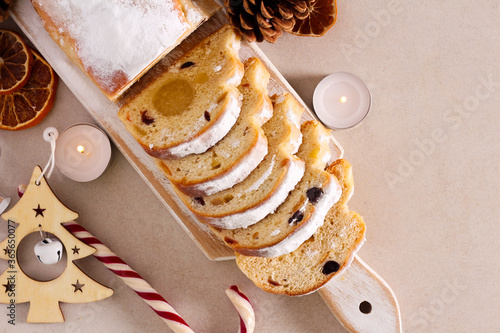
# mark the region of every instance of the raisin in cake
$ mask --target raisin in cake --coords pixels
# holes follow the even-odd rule
[[[288,194],[302,178],[305,168],[303,162],[294,155],[297,151],[301,142],[300,119],[304,110],[294,98],[288,94],[273,97],[274,112],[272,118],[262,126],[268,141],[268,153],[264,159],[250,175],[241,182],[231,188],[209,196],[193,197],[186,195],[174,186],[173,187],[181,199],[192,212],[197,216],[200,221],[216,227],[228,229],[243,228],[257,222],[276,209],[286,198]]]
[[[251,257],[237,254],[236,261],[240,269],[258,286],[268,292],[293,296],[311,293],[324,285],[348,266],[354,257],[355,252],[359,249],[364,240],[365,226],[363,219],[360,215],[348,209],[347,204],[353,190],[353,182],[350,164],[344,160],[337,160],[327,168],[327,171],[335,175],[342,184],[342,195],[338,202],[330,209],[324,223],[315,234],[302,244],[299,248],[292,252],[275,258]]]
[[[243,76],[243,65],[237,56],[241,38],[232,27],[226,25],[204,39],[195,47],[183,56],[171,67],[136,96],[121,108],[118,115],[128,130],[149,154],[158,158],[179,158],[192,154],[201,154],[225,136],[236,122],[240,112],[242,95],[237,88]]]
[[[233,230],[212,228],[215,233],[229,246],[241,254],[254,256],[273,257],[285,254],[293,251],[314,234],[323,223],[325,217],[330,208],[337,202],[341,195],[342,189],[335,176],[323,170],[331,157],[329,145],[331,138],[329,132],[318,121],[309,121],[301,125],[303,140],[297,155],[306,165],[305,174],[284,202],[274,213],[267,216],[262,220],[246,228],[234,229]]]
[[[32,0],[32,4],[41,18],[45,28],[53,39],[65,53],[71,61],[79,67],[101,90],[111,100],[115,100],[150,68],[185,38],[218,9],[218,5],[212,0],[202,1],[180,0],[108,0],[104,1],[92,0]]]
[[[241,112],[236,123],[227,135],[204,153],[200,154],[193,154],[179,159],[157,160],[157,165],[177,188],[188,195],[197,196],[210,195],[233,186],[247,177],[263,159],[267,153],[267,139],[261,127],[273,114],[272,104],[267,91],[267,86],[270,74],[260,60],[256,58],[250,58],[245,64],[245,73],[239,89],[243,97]]]

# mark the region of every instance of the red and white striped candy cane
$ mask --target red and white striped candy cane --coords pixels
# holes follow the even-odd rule
[[[85,229],[74,221],[63,223],[63,225],[66,229],[81,241],[90,246],[94,247],[96,251],[93,255],[100,261],[110,270],[119,277],[145,301],[167,324],[175,333],[194,333],[187,323],[180,316],[166,300],[154,289],[135,271],[120,258]]]
[[[226,293],[229,298],[238,312],[240,319],[240,325],[238,333],[253,333],[255,325],[255,316],[253,308],[248,298],[242,293],[240,291],[236,285],[234,285],[227,289],[226,288]]]

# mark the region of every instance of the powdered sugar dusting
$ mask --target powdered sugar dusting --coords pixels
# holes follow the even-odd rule
[[[178,39],[190,28],[181,9],[174,1],[158,0],[60,0],[38,0],[39,4],[44,7],[58,26],[76,40],[77,52],[85,70],[95,76],[104,87],[112,89],[117,76],[125,76],[129,81],[139,74],[164,51],[175,44]]]
[[[302,225],[300,229],[290,234],[281,241],[271,246],[258,249],[248,249],[243,251],[237,250],[242,254],[247,255],[267,257],[274,257],[289,253],[295,250],[315,233],[318,229],[323,224],[325,217],[330,209],[339,199],[342,193],[342,189],[339,183],[335,179],[331,178],[329,183],[323,188],[324,194],[316,204],[308,221]],[[306,198],[304,205],[298,210],[304,211],[309,202]]]
[[[328,132],[328,134],[324,135],[322,133],[319,137],[320,144],[326,147],[329,147],[331,139],[331,137]],[[324,155],[322,159],[323,164],[327,164],[330,160],[332,157],[331,151],[329,148],[325,150],[327,151]]]
[[[300,208],[297,210],[303,212],[305,211],[307,206],[309,202],[309,199],[306,197],[304,202]]]
[[[237,86],[240,84],[243,77],[243,71],[239,71],[239,70],[235,72],[233,76],[229,78],[226,82],[227,84]]]
[[[231,187],[244,179],[254,170],[268,153],[267,141],[264,136],[259,136],[257,143],[244,157],[227,172],[220,175],[205,182],[193,185],[194,186],[184,187],[183,192],[196,196],[210,195]],[[199,167],[203,166],[199,163]]]
[[[286,94],[283,93],[281,94],[280,95],[276,97],[275,102],[276,105],[279,104],[283,103],[285,99],[286,95]]]
[[[277,229],[270,233],[270,236],[274,236],[273,237],[279,234],[280,234],[281,230],[279,229]]]
[[[199,23],[197,22],[202,22],[204,19],[204,14],[197,8],[192,8],[189,6],[188,6],[185,8],[188,21],[193,23],[194,22]]]
[[[235,140],[230,144],[232,148],[236,149],[237,148],[241,145],[241,141],[236,139],[237,140]]]
[[[272,212],[285,200],[289,193],[301,179],[304,173],[305,167],[303,162],[299,160],[292,160],[289,166],[289,169],[281,183],[278,186],[277,190],[269,197],[264,201],[257,205],[238,213],[221,217],[210,217],[198,215],[198,218],[206,223],[216,227],[228,229],[245,228],[259,221]]]
[[[287,111],[287,113],[286,114],[288,119],[299,129],[301,128],[300,122],[301,116],[302,115],[295,112],[294,111],[292,107],[290,107]]]
[[[287,110],[286,117],[296,128],[300,130],[301,126],[300,125],[300,119],[301,115],[296,112],[293,111],[295,110],[291,107]],[[290,139],[290,144],[292,147],[291,153],[293,154],[297,153],[298,150],[302,142],[302,133],[301,133],[297,136],[291,136]]]
[[[244,191],[247,192],[248,192],[256,190],[260,187],[271,174],[273,170],[275,163],[275,156],[274,155],[268,168],[261,177],[246,190]]]

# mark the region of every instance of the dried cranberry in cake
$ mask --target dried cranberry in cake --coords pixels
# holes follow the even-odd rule
[[[237,244],[238,242],[228,237],[225,237],[224,241],[229,244]]]
[[[190,61],[183,63],[180,67],[180,69],[183,69],[191,67],[195,65],[195,63]]]
[[[327,262],[326,262],[324,266],[323,265],[322,273],[326,275],[336,272],[339,270],[340,266],[336,261],[331,260]]]
[[[148,116],[147,114],[147,110],[145,110],[141,112],[141,120],[144,124],[149,125],[153,123],[154,123],[154,118]]]
[[[308,189],[306,193],[308,198],[310,202],[314,204],[317,203],[320,198],[323,194],[323,190],[321,188],[315,187],[311,187],[313,188]]]
[[[203,198],[201,197],[194,197],[193,199],[199,204],[203,206],[205,205],[205,202]]]
[[[281,284],[269,278],[268,281],[268,283],[274,286],[281,286]]]
[[[288,221],[290,225],[291,224],[296,223],[302,221],[302,220],[304,217],[304,215],[302,211],[296,211]]]
[[[210,121],[211,117],[210,118],[210,113],[207,111],[205,111],[204,114],[204,118],[208,121]]]

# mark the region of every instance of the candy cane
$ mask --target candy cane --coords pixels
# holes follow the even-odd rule
[[[92,254],[110,270],[119,277],[147,303],[167,324],[175,333],[195,333],[166,300],[154,289],[135,271],[120,258],[85,229],[74,221],[61,224],[77,238],[86,244],[95,248],[96,252]]]
[[[238,313],[240,318],[240,325],[238,333],[253,333],[255,325],[255,316],[253,308],[250,302],[246,296],[242,293],[240,291],[236,285],[234,285],[227,289],[226,288],[226,293],[230,300],[232,302]]]
[[[62,224],[70,233],[83,242],[88,245],[93,247],[97,250],[93,255],[100,261],[110,270],[119,277],[147,303],[167,324],[175,333],[195,333],[189,326],[163,297],[145,281],[142,277],[120,258],[78,223],[71,221]],[[247,297],[240,291],[235,284],[226,290],[226,294],[238,312],[240,319],[240,325],[238,333],[253,333],[255,325],[255,316],[253,308]],[[19,197],[22,197],[26,189],[26,185],[19,185],[18,190]]]
[[[21,198],[24,194],[27,188],[27,185],[23,184],[22,184],[20,185],[19,185],[17,189],[18,195]]]

